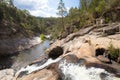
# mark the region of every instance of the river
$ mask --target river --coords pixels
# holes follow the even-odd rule
[[[25,66],[33,61],[37,59],[42,55],[44,54],[46,49],[49,48],[50,44],[49,46],[50,42],[49,40],[46,40],[37,45],[33,47],[31,47],[31,48],[20,52],[16,55],[12,56],[5,56],[0,58],[1,59],[1,63],[0,64],[3,66],[0,66],[1,69],[8,68],[12,68],[16,70],[20,69],[20,68]]]
[[[28,71],[28,74],[32,72],[36,71],[43,68],[48,65],[52,63],[53,63],[57,62],[61,60],[61,58],[57,58],[56,60],[48,59],[48,61],[42,65],[40,66],[33,65],[35,64],[29,66],[28,64],[37,59],[42,55],[44,55],[46,49],[50,47],[50,42],[49,40],[45,40],[45,41],[27,50],[25,50],[21,52],[17,55],[11,57],[4,61],[7,61],[3,63],[5,63],[9,60],[8,59],[11,61],[12,60],[11,68],[16,69],[14,70],[19,70],[18,73],[22,72],[23,71]],[[81,66],[76,64],[67,63],[63,61],[64,62],[60,63],[59,68],[65,76],[63,80],[120,80],[120,78],[115,77],[113,74],[111,74],[104,70],[105,69],[90,67],[92,68],[86,68],[85,66]]]

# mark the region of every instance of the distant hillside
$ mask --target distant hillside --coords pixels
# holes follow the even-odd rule
[[[35,17],[31,16],[28,11],[24,10],[20,10],[15,7],[10,6],[5,3],[0,3],[0,39],[13,38],[20,38],[27,37],[31,37],[37,34],[38,33],[40,33],[40,28],[39,30],[40,25],[38,25],[39,22],[38,21]]]

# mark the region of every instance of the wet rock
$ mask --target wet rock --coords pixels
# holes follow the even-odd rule
[[[53,71],[57,72],[58,76],[58,80],[64,80],[65,78],[65,76],[59,67],[59,63],[60,64],[65,61],[68,63],[71,63],[78,64],[80,60],[73,54],[69,54],[65,56],[59,61],[60,62],[54,63],[52,64],[47,67],[47,69],[51,70],[55,70]]]
[[[97,58],[101,61],[105,63],[110,63],[110,60],[102,55],[99,55]]]
[[[58,62],[56,63],[51,64],[46,68],[49,70],[55,71],[58,77],[57,80],[63,80],[64,76],[65,77],[60,68],[59,67],[60,62]]]
[[[107,65],[102,63],[90,63],[86,64],[86,67],[88,68],[92,67],[105,69],[106,71],[113,74],[118,77],[120,77],[120,73],[119,75],[120,71],[119,68],[113,67],[111,65]]]
[[[4,69],[6,70],[1,70],[0,73],[0,80],[13,80],[14,74],[14,70],[12,69]]]
[[[100,76],[100,77],[102,80],[106,80],[107,76],[109,76],[109,75],[105,73],[101,73]]]
[[[85,65],[87,62],[85,59],[81,58],[78,60],[78,64],[81,65]]]
[[[32,73],[23,77],[16,78],[13,80],[57,80],[58,78],[58,74],[54,71],[46,69],[42,69],[42,70]]]
[[[45,54],[41,56],[36,60],[30,63],[29,65],[35,65],[40,66],[44,64],[48,59],[48,56]]]
[[[54,48],[49,52],[48,57],[54,59],[58,58],[59,56],[63,54],[63,48],[58,46]]]
[[[79,60],[76,55],[72,54],[69,54],[64,57],[63,58],[61,61],[65,61],[64,60],[68,63],[78,63]]]

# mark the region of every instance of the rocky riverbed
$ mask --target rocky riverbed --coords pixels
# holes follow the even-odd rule
[[[13,71],[12,73],[12,69],[10,75],[12,75],[12,79],[11,80],[120,80],[120,67],[118,63],[113,60],[112,60],[107,56],[106,58],[108,48],[109,44],[112,44],[114,47],[119,48],[120,48],[120,33],[119,35],[120,24],[118,23],[113,23],[115,24],[96,25],[87,27],[87,28],[82,29],[79,31],[75,33],[73,33],[69,35],[65,38],[60,40],[56,40],[46,52],[47,56],[48,55],[47,59],[46,57],[43,57],[32,62],[28,66],[24,67],[23,68],[16,72]],[[6,78],[7,74],[3,74],[5,75],[1,78],[5,78],[5,80],[10,80]],[[6,72],[5,71],[1,71],[1,73],[5,73]],[[15,73],[14,74],[13,76],[13,72]]]

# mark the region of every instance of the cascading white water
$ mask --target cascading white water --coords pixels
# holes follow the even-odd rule
[[[69,63],[68,63],[65,61],[61,61],[59,65],[59,67],[64,75],[63,80],[120,80],[120,78],[115,77],[113,74],[111,74],[104,70],[105,69],[90,67],[92,68],[86,68],[85,66],[81,66],[77,64]],[[27,74],[29,74],[35,71],[42,69],[47,66],[53,63],[57,62],[61,60],[61,58],[58,58],[54,60],[50,59],[48,59],[47,62],[40,66],[38,66],[35,64],[34,64],[30,66],[28,65],[27,67],[23,68],[17,72],[17,75],[21,72],[27,71]]]
[[[85,66],[81,66],[76,64],[68,63],[65,61],[64,61],[60,63],[59,68],[63,71],[61,72],[65,75],[64,80],[120,80],[120,78],[118,78],[109,73],[103,69],[99,68],[96,68],[92,67],[87,69]],[[100,74],[103,73],[103,75]]]
[[[60,60],[62,59],[60,58],[58,58],[54,60],[50,58],[50,59],[47,60],[47,62],[40,66],[38,66],[35,64],[29,66],[29,65],[25,67],[20,69],[16,74],[16,75],[20,74],[20,72],[28,71],[27,72],[26,74],[29,74],[35,71],[42,69],[47,66],[51,64],[59,61]]]

